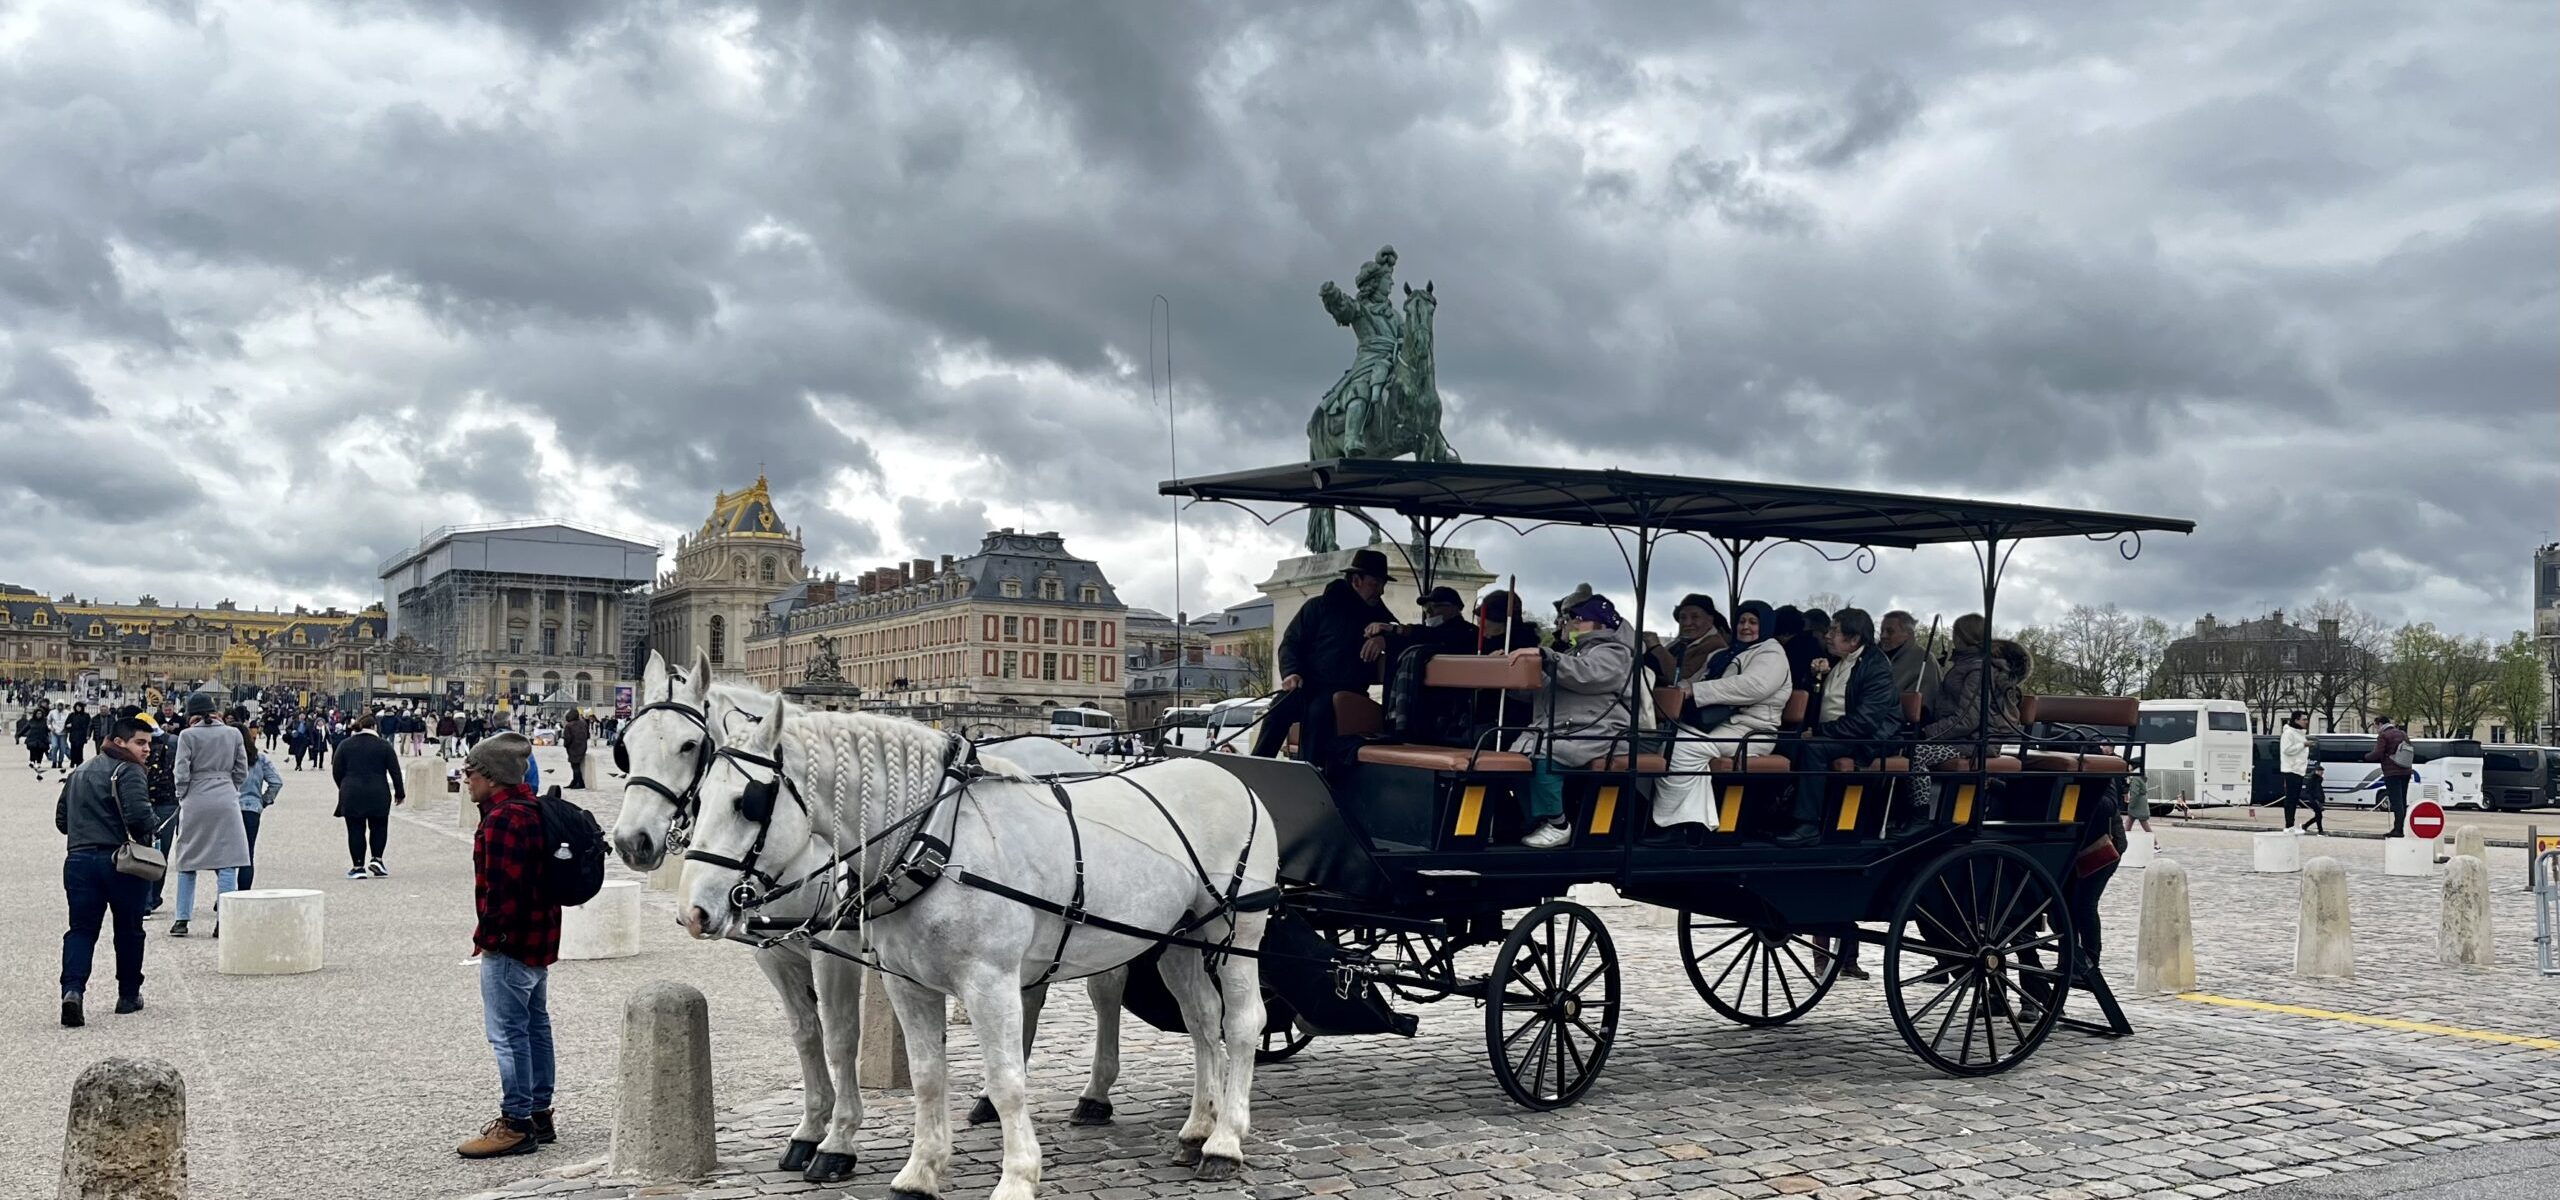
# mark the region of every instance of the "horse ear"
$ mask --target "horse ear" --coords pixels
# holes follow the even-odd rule
[[[705,648],[697,647],[692,667],[688,674],[687,682],[696,689],[697,695],[706,692],[711,678],[711,664]]]
[[[1426,294],[1432,294],[1436,285],[1436,281],[1426,281],[1426,286],[1424,290]]]
[[[746,740],[756,751],[769,755],[780,742],[784,717],[787,706],[782,695],[777,693],[758,693],[751,710],[758,719]]]
[[[1409,282],[1406,282],[1401,285],[1404,293],[1408,298],[1414,294],[1415,289],[1411,288]]]
[[[665,694],[669,675],[668,667],[662,655],[652,648],[645,663],[642,684],[642,696]]]

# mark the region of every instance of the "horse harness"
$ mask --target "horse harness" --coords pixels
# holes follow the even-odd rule
[[[674,685],[684,680],[670,669],[668,699],[649,703],[637,709],[618,732],[610,746],[615,769],[626,781],[657,793],[671,805],[675,813],[669,824],[667,842],[671,848],[687,844],[697,807],[700,785],[710,765],[711,755],[705,752],[711,739],[708,713],[674,699]],[[673,712],[692,722],[704,736],[693,757],[693,773],[681,792],[654,777],[632,774],[625,740],[631,727],[643,716],[661,710]]]

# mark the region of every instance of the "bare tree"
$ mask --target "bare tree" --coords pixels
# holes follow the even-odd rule
[[[2170,639],[2168,626],[2156,618],[2127,613],[2112,604],[2102,607],[2074,606],[2054,625],[2021,629],[2013,636],[2034,657],[2025,689],[2034,694],[2090,694],[2123,697],[2140,694],[2158,670]]]
[[[2390,632],[2381,620],[2341,597],[2320,597],[2301,611],[2317,632],[2320,644],[2307,650],[2312,657],[2301,678],[2303,707],[2320,714],[2322,729],[2339,729],[2341,713],[2357,716],[2359,725],[2370,712],[2390,642]]]

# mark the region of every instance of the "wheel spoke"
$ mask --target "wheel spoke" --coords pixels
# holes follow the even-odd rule
[[[1898,985],[1906,990],[1953,976],[1967,969],[1972,965],[1970,960],[1951,960],[1902,982]]]
[[[1521,1061],[1524,1066],[1534,1060],[1535,1065],[1533,1069],[1520,1073],[1524,1078],[1535,1081],[1543,1078],[1548,1060],[1552,1053],[1554,1022],[1550,1020],[1542,1020],[1540,1033],[1524,1053]]]
[[[1531,1012],[1522,1022],[1520,1026],[1504,1037],[1505,1048],[1517,1043],[1522,1035],[1541,1023],[1551,1019],[1548,1014],[1541,1012]]]
[[[2034,909],[2018,921],[1996,930],[1986,931],[1985,941],[1995,944],[2009,941],[2016,937],[2033,931],[2042,925],[2042,919],[2055,902],[2056,897],[2048,895],[2041,900]]]
[[[1748,962],[1757,943],[1756,937],[1752,943],[1745,946],[1743,952],[1734,957],[1707,990],[1720,995],[1724,984],[1734,973],[1737,968]],[[1744,977],[1746,991],[1749,972],[1745,970]]]
[[[2026,1030],[2019,1026],[2017,1011],[2021,1004],[2034,1002],[2025,992],[2023,988],[2016,988],[2003,977],[1994,974],[1995,985],[2002,990],[2004,1014],[2013,1032],[2013,1047],[2023,1046],[2027,1038]],[[2016,1002],[2009,1002],[2008,993],[2014,988],[2016,992]]]
[[[1586,935],[1581,946],[1558,973],[1558,980],[1571,978],[1578,971],[1597,945],[1597,938]]]
[[[1807,966],[1797,953],[1793,943],[1795,938],[1779,944],[1779,948],[1811,987],[1819,986],[1824,972]],[[1836,965],[1840,960],[1836,953],[1827,957]],[[1807,949],[1819,955],[1820,951],[1814,948],[1807,942]]]
[[[1788,978],[1786,970],[1780,969],[1775,972],[1778,984],[1784,989],[1787,1001],[1787,1009],[1792,1010],[1797,1006],[1791,982]],[[1783,941],[1774,943],[1773,950],[1768,957],[1773,960],[1777,957],[1775,951],[1788,949]]]
[[[1956,1013],[1964,1007],[1965,997],[1975,981],[1974,976],[1969,973],[1955,984],[1956,1002],[1948,1006],[1935,1033],[1930,1040],[1931,1046],[1942,1046],[1947,1029]]]
[[[1760,961],[1760,1014],[1765,1017],[1769,1014],[1769,1006],[1772,995],[1770,980],[1773,965],[1771,960],[1774,956],[1769,953],[1765,941],[1759,943],[1757,950]]]
[[[1925,1004],[1909,1013],[1909,1019],[1914,1026],[1965,984],[1966,978],[1959,976],[1948,983]],[[1913,984],[1904,985],[1903,990],[1910,990],[1917,984],[1916,980]]]
[[[1577,981],[1570,986],[1564,994],[1578,997],[1586,990],[1590,983],[1605,972],[1608,966],[1605,962],[1593,966]]]
[[[1924,954],[1942,961],[1969,961],[1979,957],[1976,952],[1955,950],[1906,939],[1901,944],[1903,950]]]
[[[1744,938],[1753,936],[1754,930],[1742,929],[1715,946],[1697,955],[1697,960],[1704,961],[1713,958]]]

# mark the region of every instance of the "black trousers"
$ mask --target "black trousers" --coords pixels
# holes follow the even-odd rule
[[[1806,741],[1798,743],[1795,753],[1798,772],[1813,772],[1798,781],[1789,817],[1791,829],[1800,829],[1818,823],[1822,797],[1832,781],[1828,766],[1834,758],[1872,755],[1874,751],[1869,747],[1852,744],[1822,741]]]
[[[2386,775],[2383,780],[2385,798],[2392,816],[2391,828],[2387,836],[2396,838],[2404,835],[2404,827],[2407,805],[2407,791],[2410,777],[2406,775],[2392,776]]]
[[[2283,773],[2281,777],[2283,782],[2279,802],[2283,815],[2284,827],[2290,829],[2295,825],[2298,806],[2302,803],[2305,776],[2293,773]]]
[[[66,748],[69,764],[76,769],[83,762],[86,749],[86,739],[76,739],[68,742]]]
[[[347,828],[347,844],[352,866],[362,868],[368,860],[366,851],[369,843],[371,858],[381,858],[387,843],[388,816],[364,816],[350,815],[344,818]]]
[[[243,811],[242,815],[245,834],[252,859],[251,863],[240,868],[238,874],[238,886],[242,891],[253,887],[255,846],[257,840],[262,812]]]
[[[1330,766],[1337,741],[1332,697],[1342,689],[1314,684],[1303,684],[1298,689],[1283,694],[1264,715],[1251,752],[1255,757],[1276,757],[1292,724],[1298,725],[1299,759],[1323,767]]]

